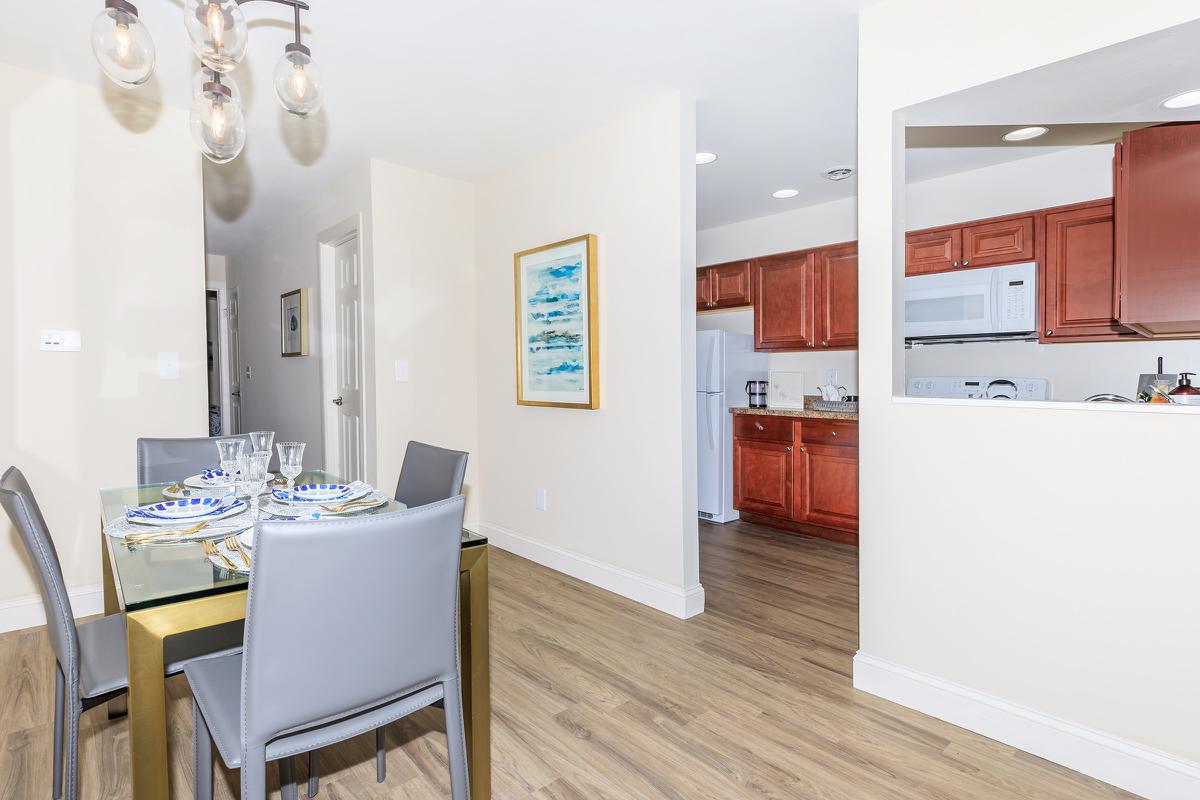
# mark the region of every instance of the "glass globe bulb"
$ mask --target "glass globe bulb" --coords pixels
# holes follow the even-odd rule
[[[192,85],[192,94],[193,98],[203,93],[205,84],[219,81],[222,85],[229,89],[234,100],[240,104],[242,100],[239,86],[231,75],[221,73],[209,67],[202,65],[193,78]]]
[[[153,41],[148,31],[138,18],[136,8],[123,0],[109,0],[105,8],[93,21],[91,32],[91,41],[94,54],[103,72],[118,85],[131,88],[146,83],[153,73],[156,57]]]
[[[217,91],[205,91],[194,97],[190,117],[190,126],[193,138],[206,157],[215,163],[222,164],[234,160],[241,152],[246,142],[246,126],[240,102]]]
[[[244,59],[248,39],[247,26],[243,12],[234,0],[184,0],[184,24],[194,51],[204,64],[219,72],[225,73],[234,69]]]
[[[274,83],[277,96],[284,109],[297,116],[308,117],[319,111],[323,103],[323,78],[319,69],[313,61],[306,47],[298,44],[291,44],[276,64],[274,75]]]

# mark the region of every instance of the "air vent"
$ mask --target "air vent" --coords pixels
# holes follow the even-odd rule
[[[855,171],[854,167],[846,165],[830,167],[822,173],[823,177],[832,181],[841,181],[851,177]]]

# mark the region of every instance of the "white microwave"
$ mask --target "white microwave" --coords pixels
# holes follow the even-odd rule
[[[913,276],[904,278],[905,340],[909,342],[929,343],[976,340],[1025,339],[1037,337],[1037,263],[1030,262],[989,268],[963,269],[951,272]]]

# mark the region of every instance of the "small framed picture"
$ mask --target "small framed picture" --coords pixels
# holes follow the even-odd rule
[[[600,407],[597,254],[597,238],[593,233],[576,238],[516,253],[515,270],[517,403],[521,405],[579,409],[596,409]]]
[[[281,356],[285,357],[308,356],[308,314],[307,289],[299,289],[281,295]]]

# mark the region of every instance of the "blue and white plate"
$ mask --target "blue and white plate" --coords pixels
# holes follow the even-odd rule
[[[357,499],[366,495],[372,491],[372,487],[359,483],[349,485],[333,483],[297,485],[294,489],[294,499],[290,499],[286,488],[275,488],[272,493],[273,499],[280,503],[297,505],[314,504],[329,504],[342,503]]]
[[[201,497],[166,501],[139,507],[126,507],[125,517],[131,522],[156,526],[180,524],[192,524],[202,521],[213,521],[226,518],[242,512],[246,509],[246,503],[231,496],[223,497]]]
[[[191,488],[209,489],[229,486],[229,478],[227,473],[220,469],[206,469],[202,473],[188,478],[183,481],[184,485]],[[267,482],[273,481],[274,477],[273,473],[267,472]]]

